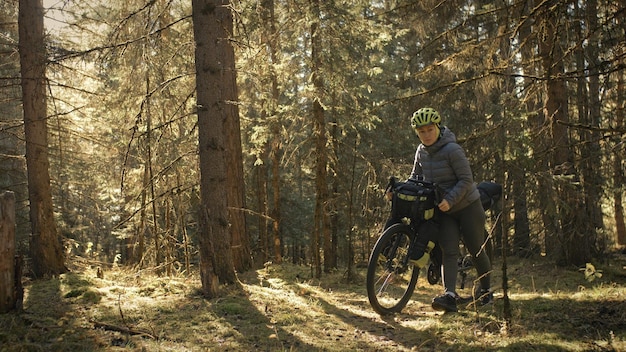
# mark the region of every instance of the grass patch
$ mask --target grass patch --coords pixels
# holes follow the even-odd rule
[[[624,263],[614,260],[598,267],[605,275],[590,283],[577,268],[566,270],[555,266],[544,258],[529,260],[509,258],[511,321],[505,321],[503,314],[504,305],[497,260],[494,266],[495,305],[478,310],[464,309],[454,315],[434,312],[429,305],[431,298],[440,293],[440,288],[420,279],[412,300],[400,314],[382,317],[373,312],[367,300],[364,282],[346,283],[342,272],[327,274],[320,280],[311,278],[309,267],[289,265],[273,265],[239,275],[240,284],[222,287],[223,297],[207,301],[199,294],[200,284],[197,277],[159,277],[116,269],[105,271],[104,279],[97,279],[93,270],[86,267],[55,279],[27,282],[24,312],[0,315],[0,351],[219,351],[259,350],[264,351],[422,351],[613,351],[626,350],[626,296]],[[467,285],[466,292],[471,291],[471,279]],[[364,279],[364,270],[357,275]]]

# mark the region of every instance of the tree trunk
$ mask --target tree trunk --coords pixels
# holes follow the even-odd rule
[[[232,97],[231,101],[224,107],[227,115],[224,126],[226,134],[227,149],[226,156],[227,195],[229,212],[230,231],[232,239],[232,252],[234,268],[241,273],[253,267],[245,214],[245,194],[241,132],[240,126],[238,106],[232,102],[236,101],[238,96],[236,86],[236,76],[234,62],[234,52],[229,43],[230,50],[225,51],[225,62],[233,63],[226,70],[224,77],[225,90],[224,95]]]
[[[281,217],[280,180],[280,161],[281,157],[280,136],[279,127],[277,123],[273,123],[272,132],[271,154],[272,166],[271,184],[273,193],[273,204],[271,213],[273,221],[272,222],[272,234],[274,245],[274,259],[277,263],[281,263],[283,260],[283,241],[281,229],[281,225],[282,221]]]
[[[350,184],[349,188],[347,209],[348,213],[346,218],[348,226],[347,230],[346,261],[347,259],[346,281],[349,283],[354,281],[357,277],[357,275],[354,264],[355,264],[354,233],[355,226],[354,225],[354,200],[357,192],[355,184],[357,161],[357,154],[352,152],[352,158],[350,168]],[[354,137],[354,150],[357,150],[358,144],[358,138],[356,134]]]
[[[227,144],[225,140],[228,125],[226,120],[236,118],[232,105],[236,98],[233,87],[235,74],[233,56],[233,49],[228,39],[232,28],[232,14],[227,0],[192,0],[192,12],[195,42],[197,105],[199,141],[201,204],[199,208],[201,225],[199,242],[200,260],[200,273],[203,292],[208,297],[217,297],[220,283],[234,283],[235,277],[228,218],[228,186],[226,165],[227,157]]]
[[[514,163],[516,167],[512,167],[509,171],[511,175],[511,193],[510,198],[512,199],[514,216],[514,231],[512,241],[512,253],[518,255],[523,255],[532,251],[531,246],[530,229],[528,215],[528,191],[527,170],[526,166],[531,163],[528,160],[527,152],[522,153],[518,151],[516,159],[520,161]],[[526,42],[530,38],[532,29],[529,21],[525,21],[523,25],[519,27],[519,42]],[[530,62],[533,56],[531,44],[526,44],[521,51],[523,62]],[[528,102],[526,106],[527,111],[532,111],[536,110],[536,99],[531,98],[527,98]],[[521,120],[519,124],[515,124],[511,127],[520,131],[524,131],[526,127]],[[524,78],[524,86],[528,87],[533,82],[528,78]],[[529,11],[529,5],[527,1],[523,15],[527,15]],[[515,149],[524,150],[522,145]],[[526,76],[532,76],[529,72]]]
[[[319,249],[320,241],[329,242],[327,229],[328,227],[328,218],[326,208],[328,200],[328,194],[326,178],[327,174],[326,126],[324,109],[320,102],[323,94],[323,81],[321,75],[321,52],[320,17],[319,0],[311,0],[312,14],[311,39],[312,80],[314,88],[314,96],[312,109],[313,119],[313,137],[315,145],[316,202],[315,207],[313,240],[311,246],[312,255],[314,262],[314,274],[316,278],[322,277],[321,258]]]
[[[265,35],[264,40],[267,44],[269,63],[269,72],[271,84],[271,100],[269,104],[269,111],[268,116],[273,117],[269,124],[271,133],[269,147],[270,147],[271,171],[272,207],[271,213],[272,221],[272,231],[274,258],[275,263],[281,263],[283,259],[283,241],[281,229],[281,206],[280,167],[282,151],[281,150],[281,122],[278,116],[278,109],[280,93],[276,68],[280,63],[278,53],[281,47],[278,41],[279,36],[277,34],[275,12],[275,4],[273,0],[266,0],[262,1],[264,30]]]
[[[339,181],[336,175],[338,171],[339,165],[337,158],[339,153],[338,135],[338,123],[336,120],[336,114],[333,110],[333,118],[330,136],[332,145],[331,158],[333,159],[330,164],[334,166],[335,172],[330,174],[330,179],[329,181],[331,189],[327,202],[328,224],[329,222],[328,234],[325,238],[324,247],[324,270],[328,273],[337,268],[338,250],[338,238],[339,216],[338,205]]]
[[[13,192],[5,191],[0,196],[0,313],[5,313],[12,310],[16,307],[16,293],[15,256],[16,252],[15,239],[15,196]]]
[[[262,263],[264,263],[270,259],[270,248],[268,234],[268,218],[264,215],[268,214],[268,205],[267,186],[268,182],[267,171],[267,163],[263,162],[261,165],[257,165],[254,171],[256,174],[256,190],[255,195],[257,199],[257,206],[258,212],[262,215],[257,217],[258,221],[258,255],[257,259]],[[264,152],[261,156],[265,161],[265,156],[269,153]]]
[[[613,156],[613,184],[614,212],[616,239],[616,243],[622,246],[626,246],[626,228],[625,219],[626,217],[623,204],[623,186],[626,181],[626,177],[624,171],[624,163],[623,152],[624,148],[615,148]],[[617,105],[615,113],[615,125],[617,129],[624,129],[625,125],[624,123],[626,115],[626,96],[625,92],[626,86],[624,79],[626,74],[623,70],[616,72],[617,76]],[[622,47],[620,56],[618,57],[623,57],[624,50]],[[625,61],[621,59],[621,65]],[[615,143],[620,144],[619,140]]]
[[[580,146],[582,183],[584,195],[585,214],[588,220],[583,223],[579,231],[591,234],[595,237],[604,227],[601,207],[603,198],[602,186],[605,182],[603,174],[598,166],[598,162],[602,155],[600,143],[602,139],[601,133],[597,130],[579,129],[582,146]],[[588,45],[576,51],[577,67],[579,71],[586,70],[585,62],[588,62],[588,68],[589,74],[588,79],[579,79],[577,86],[577,100],[579,120],[581,124],[595,128],[600,128],[601,104],[599,95],[601,91],[599,79],[599,62],[598,55],[600,51],[598,45],[599,37],[592,34],[588,41]],[[585,25],[578,24],[576,28],[580,42],[585,41],[588,35],[584,28],[598,28],[597,13],[597,0],[590,0],[585,2],[586,10],[579,16],[586,18]],[[575,3],[576,11],[582,12],[577,3]],[[598,248],[600,252],[604,252],[604,248]]]
[[[568,93],[564,73],[563,53],[559,39],[559,23],[562,17],[560,13],[565,10],[560,6],[552,7],[554,1],[548,1],[543,11],[543,39],[539,47],[546,82],[544,108],[544,115],[549,119],[553,154],[551,159],[553,176],[556,188],[555,200],[557,207],[559,224],[557,230],[555,245],[552,249],[556,255],[556,261],[561,265],[574,264],[578,265],[583,264],[591,259],[591,244],[595,242],[595,234],[586,233],[581,228],[588,220],[580,195],[582,190],[574,183],[576,175],[570,143],[569,132],[565,123],[569,121],[568,110]]]
[[[529,90],[526,99],[527,124],[530,132],[533,160],[528,174],[536,176],[536,183],[525,182],[534,193],[527,199],[533,199],[533,195],[537,198],[533,205],[542,210],[540,214],[542,231],[538,235],[538,240],[541,251],[546,251],[553,247],[552,243],[552,234],[556,233],[556,212],[552,196],[552,180],[548,175],[549,166],[546,155],[548,154],[548,137],[544,131],[547,130],[547,119],[541,107],[541,92]],[[519,41],[524,43],[521,49],[522,60],[525,64],[524,71],[524,87],[533,87],[533,77],[540,75],[540,64],[536,62],[536,48],[539,35],[534,32],[540,32],[540,24],[525,20],[520,27]],[[535,0],[529,0],[525,3],[523,15],[528,17],[540,1]]]
[[[267,61],[269,80],[271,84],[271,94],[265,103],[264,117],[269,128],[270,135],[265,147],[269,149],[266,154],[269,158],[270,168],[263,166],[265,172],[271,170],[271,179],[268,180],[265,173],[265,202],[269,200],[267,189],[271,190],[272,200],[270,215],[272,219],[272,228],[271,235],[272,241],[273,261],[280,264],[283,260],[283,242],[280,229],[281,220],[280,177],[281,144],[280,135],[280,123],[277,110],[280,95],[276,71],[276,67],[279,63],[277,53],[281,45],[277,41],[279,37],[276,33],[275,5],[273,0],[262,0],[260,9],[263,31],[262,40],[267,51]],[[264,210],[270,210],[270,204],[266,202]],[[262,230],[267,234],[267,227]],[[266,219],[263,224],[268,224]]]
[[[45,70],[46,58],[44,40],[43,9],[41,0],[19,0],[19,49],[21,68],[21,81],[23,97],[24,121],[26,148],[26,158],[30,207],[30,218],[32,230],[32,236],[30,242],[30,248],[32,263],[32,270],[35,277],[55,276],[67,271],[64,262],[64,255],[54,220],[49,171],[47,113],[45,87]]]
[[[227,198],[229,213],[230,232],[232,240],[232,253],[234,268],[241,273],[252,267],[252,259],[244,209],[246,208],[245,199],[245,189],[241,132],[238,105],[234,102],[238,101],[238,94],[236,80],[234,49],[230,43],[229,38],[232,34],[232,16],[229,6],[225,6],[222,15],[229,18],[222,17],[230,24],[222,23],[228,29],[224,30],[219,44],[222,48],[222,61],[224,65],[222,77],[222,94],[225,98],[223,102],[224,125],[226,140],[226,176]],[[229,1],[223,1],[223,4],[228,5]]]

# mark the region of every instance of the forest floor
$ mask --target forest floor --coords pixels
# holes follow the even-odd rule
[[[198,275],[166,277],[116,268],[105,269],[102,279],[96,276],[96,267],[77,257],[71,260],[71,272],[54,279],[25,282],[24,310],[18,313],[0,314],[0,351],[481,351],[626,351],[626,257],[617,254],[596,268],[603,271],[602,277],[589,282],[578,268],[560,269],[544,258],[524,259],[509,258],[507,265],[511,318],[505,320],[502,284],[502,261],[494,262],[495,304],[477,309],[462,309],[457,313],[439,313],[431,310],[430,301],[441,290],[421,278],[412,299],[402,313],[382,318],[369,307],[364,282],[364,269],[358,269],[359,281],[347,284],[343,272],[325,274],[321,280],[311,278],[310,268],[305,266],[268,264],[265,268],[238,274],[239,284],[223,288],[221,298],[208,300],[201,296]]]

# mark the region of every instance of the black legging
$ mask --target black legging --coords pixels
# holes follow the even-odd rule
[[[442,250],[443,258],[442,275],[445,291],[456,292],[456,284],[458,271],[459,245],[460,236],[462,235],[464,244],[468,251],[473,257],[475,266],[479,275],[481,288],[486,289],[490,289],[490,279],[491,263],[486,250],[480,250],[485,241],[485,214],[479,199],[466,207],[451,214],[440,212],[439,219],[439,233],[438,240]]]

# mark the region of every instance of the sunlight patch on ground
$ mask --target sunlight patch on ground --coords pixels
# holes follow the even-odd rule
[[[412,298],[402,312],[388,316],[380,316],[371,309],[363,281],[347,283],[342,272],[326,273],[322,279],[311,279],[310,267],[285,264],[239,274],[240,284],[221,286],[222,296],[208,300],[201,295],[201,285],[197,277],[160,277],[148,271],[136,272],[114,268],[104,272],[104,278],[97,278],[95,268],[77,268],[55,279],[34,281],[26,286],[25,314],[0,321],[0,342],[9,341],[23,347],[33,342],[59,350],[70,350],[68,346],[98,346],[110,351],[122,345],[129,350],[164,351],[256,350],[273,351],[411,351],[434,350],[448,351],[505,350],[553,350],[582,351],[602,349],[625,350],[626,288],[614,283],[622,276],[610,276],[610,271],[598,281],[589,284],[578,271],[559,271],[550,279],[528,285],[532,289],[509,291],[512,316],[511,327],[504,329],[502,290],[497,290],[494,305],[479,309],[461,308],[458,313],[448,314],[433,311],[429,304],[441,287],[420,280]],[[111,331],[94,326],[95,321],[149,332],[157,339]],[[516,280],[528,283],[528,274],[520,270]]]

